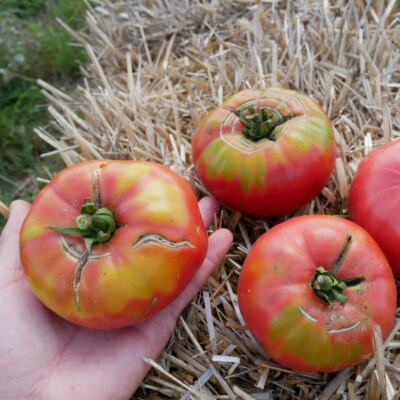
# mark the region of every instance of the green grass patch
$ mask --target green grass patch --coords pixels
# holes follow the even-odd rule
[[[80,77],[79,65],[87,60],[84,50],[72,44],[73,39],[56,23],[56,18],[60,18],[75,30],[81,29],[84,25],[85,4],[83,0],[1,0],[0,5],[0,145],[3,154],[0,160],[0,200],[7,204],[18,197],[31,201],[40,189],[36,181],[37,176],[48,176],[48,171],[57,171],[63,166],[59,156],[40,158],[40,154],[50,150],[49,146],[36,136],[33,128],[48,124],[50,120],[47,110],[47,102],[36,83],[36,79],[42,79],[61,89],[73,88]],[[5,219],[0,216],[0,230],[4,225]]]

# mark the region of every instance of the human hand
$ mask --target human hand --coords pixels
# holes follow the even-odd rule
[[[23,201],[12,202],[9,220],[0,237],[0,386],[2,399],[97,399],[128,399],[141,383],[150,367],[141,357],[156,359],[168,342],[180,313],[202,287],[215,267],[223,260],[232,242],[232,235],[227,229],[219,229],[209,237],[209,248],[204,262],[182,294],[170,305],[148,320],[131,327],[109,331],[92,330],[73,325],[57,316],[39,302],[28,287],[20,261],[19,252],[19,232],[23,221],[29,209],[29,204]],[[208,197],[201,200],[199,204],[204,223],[208,226],[218,208],[216,201]]]

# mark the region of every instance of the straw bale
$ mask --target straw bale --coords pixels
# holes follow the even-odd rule
[[[320,196],[295,214],[327,214],[347,216],[349,185],[360,161],[372,148],[400,137],[400,19],[396,1],[328,0],[321,1],[257,0],[193,0],[96,0],[90,4],[85,32],[75,32],[61,22],[74,41],[85,47],[91,62],[82,68],[83,79],[73,96],[44,82],[39,82],[49,100],[56,135],[41,126],[36,133],[55,149],[42,157],[59,155],[67,165],[94,158],[151,160],[164,163],[189,180],[199,197],[207,193],[194,172],[190,148],[191,137],[201,118],[230,95],[241,89],[280,86],[296,89],[313,97],[324,107],[333,122],[338,150],[334,173]],[[225,226],[234,231],[234,243],[226,259],[178,321],[174,335],[159,360],[147,360],[153,368],[133,398],[140,399],[384,399],[400,398],[400,322],[396,324],[389,338],[383,343],[378,331],[375,336],[375,355],[363,363],[335,374],[301,373],[280,366],[263,353],[244,326],[237,303],[236,289],[241,266],[250,246],[262,233],[283,219],[250,218],[223,208],[210,230]]]

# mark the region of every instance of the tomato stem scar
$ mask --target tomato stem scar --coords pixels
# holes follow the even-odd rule
[[[133,245],[134,250],[135,249],[146,243],[157,243],[163,246],[169,247],[172,248],[185,247],[196,248],[193,244],[186,240],[177,242],[174,242],[163,236],[156,234],[148,234],[140,237],[139,238],[137,242]]]
[[[78,263],[75,268],[74,272],[73,281],[73,286],[75,303],[78,310],[79,311],[81,310],[80,305],[80,301],[79,288],[84,266],[85,266],[89,257],[90,251],[91,250],[85,249],[80,258]]]
[[[81,213],[75,218],[75,227],[62,227],[50,226],[49,228],[65,235],[78,235],[82,237],[85,243],[85,251],[78,255],[78,262],[75,268],[72,282],[76,307],[80,312],[80,301],[79,288],[82,276],[83,270],[90,256],[91,251],[94,245],[107,242],[110,239],[117,228],[114,213],[110,210],[102,206],[101,191],[100,185],[102,169],[105,167],[106,163],[102,163],[93,173],[92,184],[92,190],[93,198],[86,198],[80,210]],[[63,248],[65,249],[62,237]]]
[[[102,208],[101,186],[100,184],[101,180],[101,174],[102,170],[106,164],[107,163],[103,163],[102,165],[93,172],[92,189],[93,197],[95,206],[98,208]]]
[[[351,287],[357,286],[362,283],[365,279],[364,277],[357,277],[344,280],[338,278],[337,273],[342,265],[348,254],[353,241],[353,237],[351,233],[348,233],[345,240],[340,249],[332,265],[331,269],[327,271],[323,266],[317,267],[316,271],[311,281],[311,287],[318,298],[331,305],[336,302],[345,303],[347,300],[347,296],[343,294],[344,290]]]
[[[308,313],[300,306],[298,308],[302,315],[310,321],[314,323],[317,323],[318,321],[317,319],[313,317]]]
[[[334,262],[330,271],[332,275],[333,273],[335,276],[339,269],[342,265],[349,252],[353,239],[353,235],[350,233],[348,233],[344,242],[336,257]]]
[[[257,141],[266,138],[275,142],[275,133],[274,129],[278,126],[295,117],[295,115],[283,116],[279,113],[274,113],[271,115],[268,114],[265,108],[261,108],[256,111],[255,107],[253,105],[249,105],[241,110],[237,110],[226,107],[225,109],[237,116],[244,125],[243,134],[253,141]]]
[[[358,328],[361,323],[360,321],[355,322],[355,323],[340,329],[328,329],[327,332],[329,334],[345,333],[356,329],[357,328]]]

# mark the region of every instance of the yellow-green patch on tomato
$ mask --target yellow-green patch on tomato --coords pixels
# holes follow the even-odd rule
[[[150,162],[120,161],[89,161],[64,169],[41,191],[33,203],[22,227],[20,238],[21,261],[29,283],[35,295],[50,309],[62,317],[76,324],[97,329],[115,329],[143,321],[168,305],[182,292],[203,261],[207,250],[207,235],[193,191],[185,180],[164,166]]]
[[[332,124],[322,108],[311,98],[298,92],[281,88],[272,88],[264,90],[247,90],[236,94],[227,99],[223,104],[204,117],[194,135],[192,142],[192,151],[195,169],[206,188],[223,204],[242,213],[257,216],[280,216],[295,211],[318,195],[326,184],[332,172],[336,156],[336,146]]]
[[[290,219],[275,226],[257,239],[247,256],[241,271],[238,286],[238,299],[241,312],[248,328],[261,347],[277,362],[296,370],[326,372],[339,370],[359,363],[373,353],[374,326],[379,326],[384,340],[393,327],[397,303],[396,284],[389,264],[381,249],[368,233],[359,226],[344,218],[322,215],[308,215]]]

